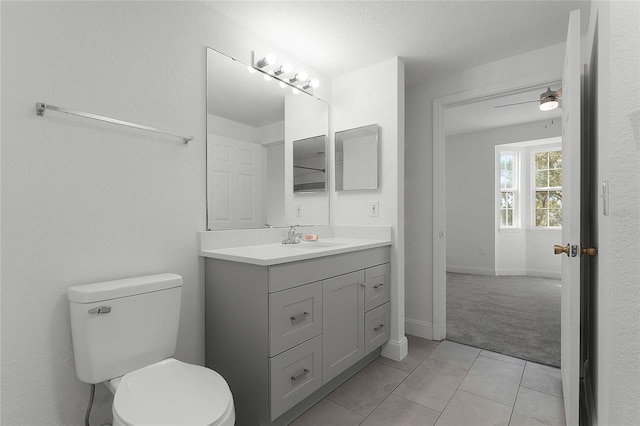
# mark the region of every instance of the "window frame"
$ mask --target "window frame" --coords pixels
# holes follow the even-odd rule
[[[521,194],[522,190],[521,179],[521,151],[512,149],[501,149],[498,144],[496,151],[496,193],[497,213],[496,217],[498,230],[503,231],[521,229],[522,225],[521,216]],[[501,160],[504,155],[513,155],[513,188],[502,188],[502,164]],[[514,195],[512,212],[512,225],[503,225],[501,220],[502,206],[502,194],[506,192],[513,192]]]
[[[530,181],[530,229],[538,231],[551,230],[562,230],[562,224],[555,226],[542,226],[536,224],[536,193],[539,191],[548,191],[546,192],[559,191],[562,195],[563,191],[563,185],[557,186],[538,187],[536,184],[536,174],[538,170],[536,162],[536,155],[540,153],[558,152],[562,153],[562,142],[551,144],[530,147],[529,154],[530,171],[529,175]],[[564,168],[562,166],[561,171],[563,177]],[[545,169],[549,171],[553,169]],[[547,206],[547,212],[549,209]]]

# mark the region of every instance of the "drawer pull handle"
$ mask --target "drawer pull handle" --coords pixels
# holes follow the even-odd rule
[[[302,372],[295,376],[291,376],[291,381],[294,382],[295,382],[305,376],[311,371],[305,368]]]
[[[299,318],[308,316],[309,314],[308,312],[304,312],[295,316],[291,316],[290,318],[292,322],[293,322],[299,319]]]
[[[384,324],[380,324],[380,325],[374,328],[374,331],[377,331],[384,327]]]
[[[377,289],[385,285],[384,283],[381,283],[376,285],[375,284],[374,289]]]

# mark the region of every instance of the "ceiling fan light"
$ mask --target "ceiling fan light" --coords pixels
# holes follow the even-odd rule
[[[540,105],[539,107],[541,111],[550,111],[557,108],[559,104],[555,97],[547,97],[540,100]]]

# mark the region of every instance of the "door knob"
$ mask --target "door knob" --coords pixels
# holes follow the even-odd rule
[[[585,254],[591,256],[596,256],[597,254],[597,248],[593,247],[589,247],[587,248],[581,247],[580,253],[583,255]]]
[[[570,246],[568,243],[566,246],[554,245],[554,254],[558,255],[559,254],[565,253],[568,257],[569,256],[570,250]]]

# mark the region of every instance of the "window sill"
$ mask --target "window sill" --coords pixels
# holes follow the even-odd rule
[[[561,232],[563,228],[559,227],[531,227],[526,229],[528,232],[541,233],[554,233]]]
[[[501,233],[518,233],[523,232],[523,229],[519,227],[512,227],[508,228],[498,228],[498,231]]]

